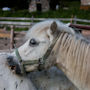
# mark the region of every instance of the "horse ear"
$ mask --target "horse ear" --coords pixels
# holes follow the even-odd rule
[[[51,24],[50,28],[52,32],[53,35],[56,31],[57,29],[57,23],[55,21]]]

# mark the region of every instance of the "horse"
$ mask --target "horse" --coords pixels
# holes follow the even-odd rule
[[[89,52],[90,42],[83,37],[82,35],[78,35],[73,29],[69,27],[69,24],[64,24],[60,22],[57,20],[48,20],[39,23],[33,26],[28,32],[26,36],[26,40],[27,40],[25,44],[24,44],[20,47],[14,52],[12,54],[12,58],[20,67],[22,73],[25,73],[25,71],[29,72],[39,68],[43,65],[47,68],[55,65],[56,66],[63,71],[68,78],[72,81],[79,90],[90,90],[89,82],[90,84],[89,75]],[[49,54],[46,55],[46,54],[48,50]],[[22,62],[21,64],[19,63]],[[43,59],[44,58],[46,59]]]
[[[90,50],[90,41],[86,40],[83,36],[74,32],[75,33],[72,33],[71,28],[67,28],[67,30],[64,26],[63,31],[61,26],[60,28],[60,26],[57,22],[56,20],[56,24],[54,21],[52,28],[51,26],[51,30],[57,30],[53,32],[55,33],[50,34],[54,39],[52,40],[55,40],[56,36],[54,35],[56,32],[60,33],[58,40],[55,45],[53,49],[51,54],[46,62],[46,67],[55,65],[56,66],[63,71],[68,78],[72,81],[79,90],[90,90],[90,85],[89,87],[90,81],[90,74],[89,65],[90,59],[89,61],[90,55],[89,56]],[[53,42],[55,41],[50,41]]]
[[[38,90],[36,89],[41,90],[57,90],[55,89],[60,90],[68,90],[72,89],[73,90],[77,90],[77,88],[71,83],[70,82],[63,74],[64,73],[62,73],[54,67],[50,69],[47,71],[38,72],[38,71],[30,73],[28,77],[24,72],[24,76],[23,73],[21,72],[23,72],[21,66],[20,64],[21,64],[18,59],[21,59],[19,58],[18,58],[20,53],[20,57],[24,60],[26,61],[29,60],[34,60],[35,58],[38,59],[35,53],[33,56],[33,58],[27,56],[26,53],[28,54],[28,53],[32,51],[32,50],[27,51],[27,49],[25,52],[19,51],[19,49],[21,50],[22,47],[23,47],[24,51],[25,49],[24,45],[22,46],[20,46],[20,48],[18,48],[19,54],[16,49],[14,52],[10,53],[0,53],[0,90]],[[33,45],[38,46],[34,44],[36,43],[32,41],[30,37],[29,39],[29,33],[33,32],[35,27],[38,28],[36,27],[41,28],[37,25],[40,25],[42,22],[40,24],[36,24],[36,25],[32,27],[32,31],[31,28],[26,35],[26,41],[25,46],[28,44],[26,43],[30,41],[30,46],[34,47],[35,46]],[[25,67],[27,72],[37,69],[38,66],[36,65],[30,65]],[[22,58],[21,52],[24,53],[25,53],[25,58]],[[44,21],[42,25],[44,25],[44,23],[50,22],[48,21]],[[47,29],[47,25],[43,27],[45,28],[43,29]],[[42,44],[46,43],[43,41],[41,41]],[[64,26],[66,27],[66,29],[68,24]],[[46,44],[44,45],[48,45],[47,43],[48,43],[47,41]],[[54,21],[50,21],[51,23]],[[47,33],[50,35],[48,31]],[[37,45],[39,43],[38,41]],[[63,25],[62,22],[61,24]],[[32,37],[34,38],[33,35]],[[26,49],[28,48],[27,46]],[[61,27],[63,27],[62,25]],[[48,40],[47,38],[46,40]],[[36,33],[36,30],[35,31]],[[73,34],[73,31],[72,32]]]

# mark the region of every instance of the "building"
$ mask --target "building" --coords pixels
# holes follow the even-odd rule
[[[48,11],[50,7],[49,6],[49,0],[31,0],[29,6],[29,10],[30,12],[39,11]]]
[[[90,0],[81,0],[81,5],[90,5]]]
[[[90,8],[90,0],[81,0],[81,5],[80,9],[89,10]]]

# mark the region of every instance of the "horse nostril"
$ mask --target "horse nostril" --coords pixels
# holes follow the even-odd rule
[[[12,56],[8,56],[7,58],[8,62],[10,62],[14,59],[13,58]]]

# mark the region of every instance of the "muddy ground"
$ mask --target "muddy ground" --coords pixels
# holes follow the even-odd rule
[[[10,39],[8,38],[0,38],[0,50],[5,50],[10,49]],[[22,36],[18,41],[14,41],[14,47],[17,48],[23,44],[24,42],[23,38],[24,40],[24,36]]]

